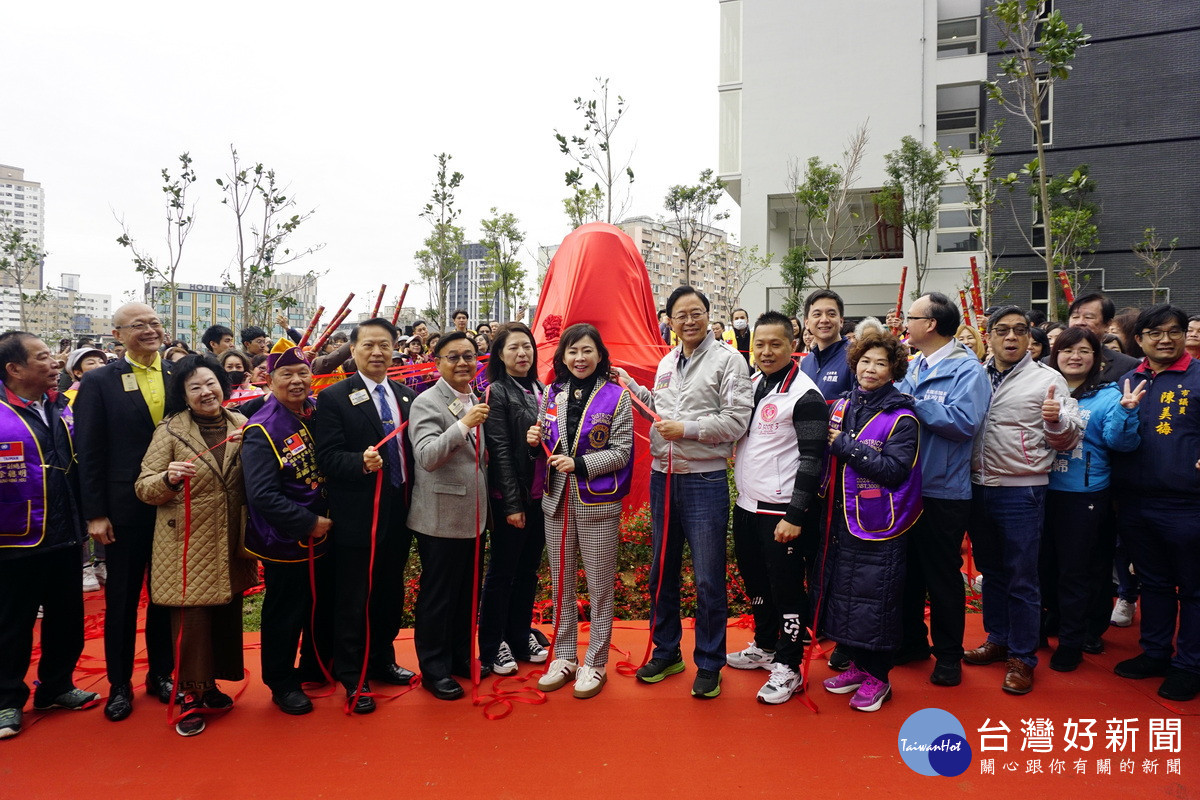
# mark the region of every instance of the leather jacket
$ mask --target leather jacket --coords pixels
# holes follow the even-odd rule
[[[528,392],[512,378],[507,376],[490,385],[489,404],[491,411],[484,425],[485,437],[490,458],[488,466],[488,482],[495,506],[502,509],[505,515],[524,513],[529,502],[535,462],[541,451],[528,445],[526,439],[527,430],[537,422],[539,411],[537,398]],[[534,384],[539,394],[546,390],[535,378]]]

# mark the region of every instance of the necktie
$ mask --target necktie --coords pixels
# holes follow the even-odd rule
[[[384,444],[383,455],[388,471],[389,482],[393,488],[399,488],[403,481],[398,438],[394,437]],[[389,402],[386,395],[387,391],[383,385],[377,385],[375,391],[379,400],[380,418],[385,435],[391,433],[396,427]]]

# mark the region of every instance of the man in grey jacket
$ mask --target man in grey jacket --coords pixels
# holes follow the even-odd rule
[[[680,286],[670,296],[665,307],[680,344],[660,361],[653,392],[630,382],[630,388],[662,418],[651,429],[652,474],[651,501],[653,523],[650,583],[656,599],[653,615],[654,657],[636,673],[641,682],[655,683],[684,670],[681,652],[680,585],[683,543],[686,538],[692,554],[697,596],[694,658],[698,669],[691,695],[708,699],[720,695],[720,670],[726,663],[725,633],[728,613],[725,577],[725,544],[730,505],[726,468],[734,443],[746,432],[754,406],[747,364],[734,348],[716,340],[709,329],[709,299],[691,286]]]
[[[974,666],[1007,661],[1003,689],[1015,695],[1031,692],[1039,636],[1041,604],[1038,561],[1048,474],[1057,451],[1072,450],[1082,438],[1083,423],[1062,374],[1033,360],[1029,351],[1031,325],[1023,310],[1011,305],[992,313],[987,326],[993,357],[985,365],[992,387],[992,399],[981,430],[975,437],[972,455],[972,503],[969,528],[976,563],[983,576],[983,619],[988,638],[983,645],[964,654],[963,661]]]

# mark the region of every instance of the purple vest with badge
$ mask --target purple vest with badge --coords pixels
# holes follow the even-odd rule
[[[45,539],[47,486],[45,460],[39,443],[33,431],[15,409],[5,403],[0,403],[0,547],[32,548],[37,546]],[[60,420],[67,428],[69,434],[73,433],[73,416],[69,406],[61,410]]]
[[[272,395],[247,424],[247,428],[258,427],[267,435],[278,461],[283,492],[290,500],[318,515],[327,516],[328,512],[324,487],[324,478],[317,467],[314,441],[307,427]],[[298,562],[308,559],[311,542],[307,532],[280,531],[265,520],[251,504],[248,509],[249,524],[246,533],[246,549],[258,558],[278,562]],[[313,557],[320,557],[328,547],[328,535],[311,543]]]
[[[614,414],[624,389],[615,383],[605,382],[592,395],[583,412],[576,438],[574,453],[578,457],[604,449],[607,445]],[[633,461],[632,457],[627,464],[617,471],[577,481],[577,487],[581,503],[591,505],[616,502],[624,498],[630,490]],[[550,452],[554,452],[561,435],[557,404],[558,385],[553,385],[547,392],[546,426],[549,434],[547,445]],[[564,417],[561,423],[565,426],[566,408],[560,410]]]
[[[872,541],[886,540],[902,534],[916,522],[923,510],[921,473],[918,454],[914,459],[909,475],[902,484],[894,489],[883,486],[860,474],[849,464],[839,465],[841,469],[844,513],[848,531],[857,538]],[[903,409],[878,412],[863,425],[856,438],[859,443],[880,451],[901,418],[906,417],[917,419],[911,411]],[[840,399],[833,406],[830,417],[830,428],[840,430],[848,400]],[[832,487],[833,476],[827,466],[827,486]]]

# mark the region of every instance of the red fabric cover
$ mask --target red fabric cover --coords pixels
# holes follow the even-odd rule
[[[538,342],[538,374],[548,385],[553,379],[552,361],[561,332],[572,324],[586,322],[596,326],[615,366],[622,366],[643,386],[652,387],[658,362],[669,349],[660,336],[656,319],[657,311],[646,268],[637,246],[628,235],[612,224],[596,222],[579,227],[564,239],[551,262],[542,288],[532,329]],[[648,422],[635,411],[635,463],[631,493],[625,500],[627,509],[636,509],[648,501],[649,464]]]

